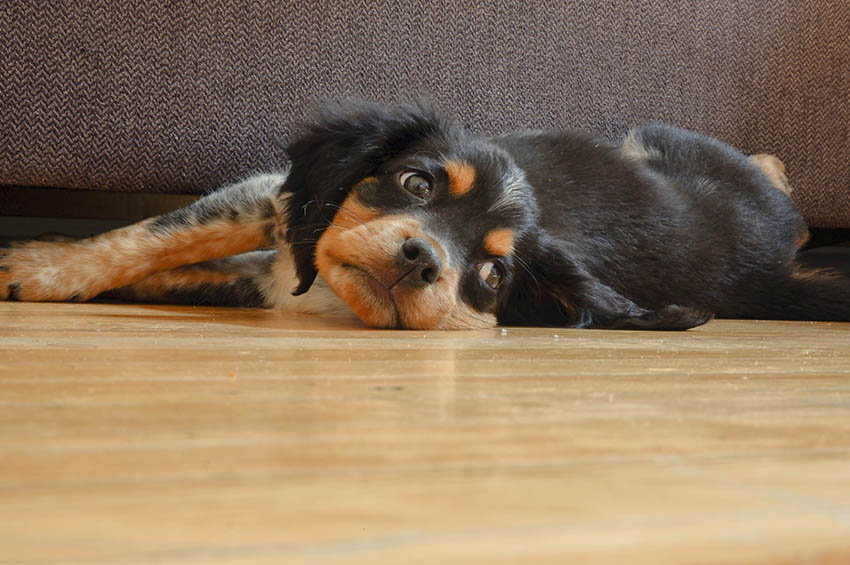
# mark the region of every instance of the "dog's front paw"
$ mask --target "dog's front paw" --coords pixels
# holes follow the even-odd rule
[[[0,300],[25,301],[70,301],[83,300],[98,294],[92,286],[80,280],[79,273],[83,265],[75,264],[73,250],[66,243],[29,241],[14,243],[8,248],[0,248]]]
[[[713,314],[687,307],[676,305],[670,305],[658,310],[643,311],[637,315],[624,318],[607,326],[616,329],[661,330],[676,331],[689,329],[704,324],[713,318]]]
[[[670,305],[658,311],[655,315],[654,323],[656,323],[659,329],[674,330],[685,330],[705,324],[713,318],[712,313],[677,305]]]

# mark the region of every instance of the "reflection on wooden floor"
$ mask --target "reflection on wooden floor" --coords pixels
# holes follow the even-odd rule
[[[0,303],[0,563],[686,563],[850,563],[850,324],[718,321],[684,334],[510,328],[467,332],[379,331],[334,321],[262,311],[141,306]]]

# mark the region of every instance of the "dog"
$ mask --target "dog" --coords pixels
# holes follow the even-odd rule
[[[528,131],[495,136],[474,135],[424,101],[413,101],[387,107],[363,101],[330,105],[287,149],[289,163],[281,173],[259,175],[212,193],[185,208],[81,241],[22,242],[0,252],[0,299],[27,301],[82,301],[100,297],[152,302],[262,307],[329,315],[354,314],[370,327],[432,329],[488,328],[497,324],[593,328],[685,330],[717,317],[850,321],[850,281],[835,273],[805,269],[795,257],[808,238],[808,229],[791,199],[783,164],[770,155],[748,156],[715,139],[671,126],[654,124],[635,128],[618,143],[582,131]]]

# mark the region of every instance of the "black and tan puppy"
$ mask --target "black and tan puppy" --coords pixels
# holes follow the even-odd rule
[[[287,148],[292,163],[284,173],[256,177],[218,191],[181,210],[85,240],[69,242],[28,242],[0,252],[0,298],[24,300],[85,300],[105,294],[134,300],[271,307],[317,313],[352,311],[370,326],[430,329],[488,327],[497,323],[612,328],[686,329],[703,323],[713,316],[782,319],[850,320],[850,281],[834,273],[804,270],[794,258],[807,236],[806,226],[788,195],[781,162],[769,156],[748,157],[714,139],[668,126],[654,125],[635,129],[619,144],[578,131],[526,132],[488,138],[472,135],[420,102],[387,109],[363,102],[327,108],[317,123]]]

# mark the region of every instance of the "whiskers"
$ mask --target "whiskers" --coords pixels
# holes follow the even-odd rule
[[[369,228],[368,223],[357,214],[349,209],[340,205],[335,204],[326,202],[321,205],[324,207],[328,207],[337,210],[341,212],[345,212],[348,216],[362,225],[366,226],[368,230]]]
[[[343,213],[349,218],[370,230],[368,222],[351,210],[343,206],[333,203],[320,201],[315,199],[307,202],[301,206],[302,213],[306,216],[307,210],[310,206],[325,207],[337,210],[339,213]],[[341,225],[332,220],[329,221],[304,225],[291,226],[283,230],[284,234],[301,230],[312,230],[313,235],[332,227],[342,230],[352,229],[350,227]],[[303,239],[300,243],[316,243],[318,239],[313,240]]]
[[[519,264],[528,274],[538,287],[540,286],[540,282],[536,277],[528,264],[522,257],[517,254],[513,257]]]

